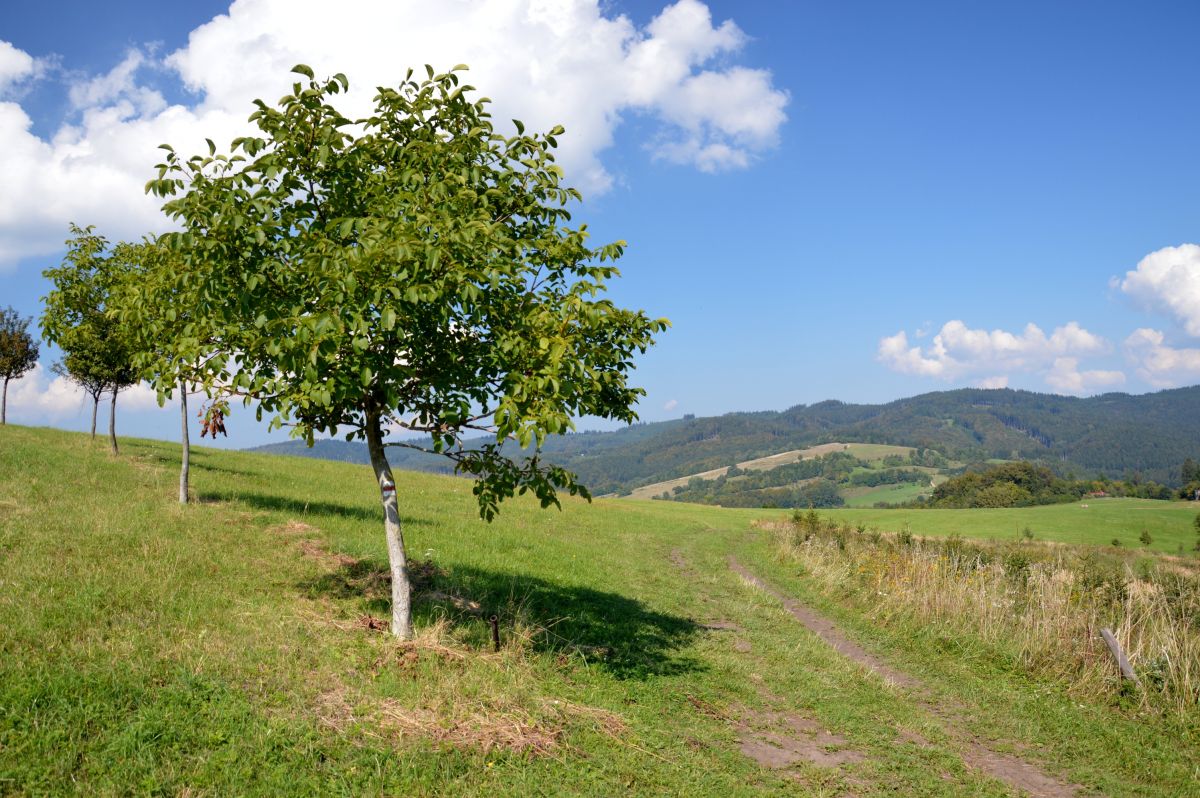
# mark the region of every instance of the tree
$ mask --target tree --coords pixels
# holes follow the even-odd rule
[[[142,376],[157,386],[160,406],[178,390],[181,415],[181,463],[179,483],[179,502],[186,505],[189,500],[190,445],[188,410],[189,385],[194,383],[204,371],[204,364],[215,352],[211,340],[195,338],[196,326],[188,306],[176,291],[175,275],[180,265],[173,253],[153,238],[138,244],[119,244],[123,260],[130,264],[130,269],[115,291],[112,315],[120,319],[130,340],[134,365]],[[209,425],[206,415],[204,429]]]
[[[178,339],[174,355],[184,361],[203,360],[202,386],[223,386],[311,443],[318,431],[366,440],[381,501],[392,581],[392,632],[403,639],[412,635],[408,573],[395,486],[385,446],[412,444],[384,439],[395,428],[429,434],[432,451],[452,458],[458,470],[474,476],[481,516],[490,521],[504,498],[531,491],[544,507],[559,504],[558,491],[589,496],[574,474],[540,460],[544,436],[571,430],[576,416],[593,415],[633,422],[640,389],[627,384],[634,353],[643,352],[668,322],[616,306],[602,296],[625,242],[589,248],[586,227],[570,228],[567,204],[581,195],[565,185],[552,156],[561,126],[543,135],[526,133],[518,121],[510,138],[495,131],[485,99],[472,100],[454,70],[416,81],[410,71],[398,88],[379,88],[372,116],[352,123],[332,103],[349,85],[343,74],[321,82],[302,64],[293,70],[306,78],[273,107],[259,100],[251,117],[261,135],[234,140],[231,155],[218,155],[211,141],[208,154],[185,159],[170,148],[148,190],[165,199],[164,210],[183,228],[162,238],[180,264],[167,290],[194,315],[187,335]],[[501,449],[510,438],[533,454],[514,460]],[[466,448],[463,436],[483,431],[494,436],[486,445]]]
[[[80,228],[72,223],[67,255],[60,266],[45,270],[42,274],[55,285],[43,300],[45,308],[41,321],[44,337],[64,350],[63,366],[77,383],[85,386],[98,384],[111,392],[109,433],[112,453],[118,452],[115,428],[116,397],[122,389],[137,382],[130,341],[119,320],[110,314],[113,296],[130,270],[129,251],[121,247],[112,250],[107,239],[95,233],[93,227]]]
[[[108,384],[85,361],[87,351],[75,351],[65,355],[64,360],[52,364],[52,372],[65,378],[79,387],[90,397],[93,402],[90,431],[91,439],[95,439],[99,400],[101,396],[108,388]]]
[[[35,367],[40,350],[38,344],[28,332],[28,326],[32,319],[20,317],[12,306],[0,310],[0,375],[3,379],[3,388],[0,394],[0,424],[6,424],[7,389],[10,380],[19,379]]]
[[[1139,541],[1145,546],[1151,545],[1153,541],[1152,537],[1148,530],[1143,529],[1139,537]]]

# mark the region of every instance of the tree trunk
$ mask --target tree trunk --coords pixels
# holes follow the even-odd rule
[[[6,413],[7,393],[7,389],[10,378],[6,376],[4,380],[2,396],[0,396],[0,425],[6,424]]]
[[[94,440],[96,433],[97,418],[100,393],[98,392],[93,395],[93,410],[91,420],[91,439]]]
[[[411,612],[411,587],[409,582],[404,545],[394,481],[382,441],[381,418],[377,411],[368,411],[366,415],[366,435],[371,464],[381,492],[381,501],[384,513],[384,524],[392,583],[392,634],[403,640],[411,639],[413,635]]]
[[[179,503],[188,504],[188,494],[190,459],[190,444],[188,422],[188,413],[186,389],[185,383],[180,382],[181,418],[182,422],[181,431],[182,455],[179,488]]]
[[[115,428],[115,414],[117,399],[119,388],[114,385],[112,389],[112,396],[110,408],[110,419],[109,430],[111,447],[111,451],[113,455],[119,454]]]

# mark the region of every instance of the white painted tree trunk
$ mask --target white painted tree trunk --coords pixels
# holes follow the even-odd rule
[[[0,424],[6,424],[6,413],[7,393],[7,389],[10,377],[5,377],[3,385],[3,392],[1,397],[0,395]]]
[[[181,414],[181,437],[182,453],[179,489],[179,502],[186,505],[189,500],[188,494],[190,461],[190,443],[188,423],[188,413],[186,387],[181,381],[180,386]]]
[[[99,399],[99,393],[93,394],[93,408],[91,420],[91,439],[95,439],[96,431]]]
[[[393,635],[402,640],[411,639],[413,635],[411,611],[411,587],[408,576],[405,551],[394,480],[386,455],[382,439],[381,418],[377,412],[368,411],[366,419],[366,436],[372,467],[381,492],[381,501],[384,513],[384,525],[392,582],[392,615],[391,630]]]
[[[115,415],[117,399],[119,390],[115,385],[112,390],[112,396],[110,408],[110,419],[109,430],[111,447],[111,451],[113,455],[119,454],[115,428]]]

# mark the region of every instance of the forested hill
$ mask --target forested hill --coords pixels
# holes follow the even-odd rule
[[[1200,385],[1136,396],[1118,393],[1082,398],[1009,390],[966,389],[925,394],[881,405],[859,405],[828,401],[778,412],[741,413],[636,425],[613,432],[586,432],[551,438],[545,447],[546,457],[577,472],[596,494],[617,491],[824,442],[871,442],[934,448],[957,460],[1024,459],[1043,462],[1061,472],[1118,477],[1137,472],[1147,479],[1177,485],[1180,465],[1187,457],[1200,458]],[[263,451],[367,462],[365,445],[321,440],[311,450],[298,441],[258,447]],[[391,449],[389,455],[397,467],[448,471],[443,461],[402,449]]]

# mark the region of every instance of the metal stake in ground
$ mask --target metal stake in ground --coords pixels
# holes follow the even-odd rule
[[[494,614],[490,617],[490,621],[494,651],[498,652],[500,647],[500,638],[498,624],[498,616]]]

